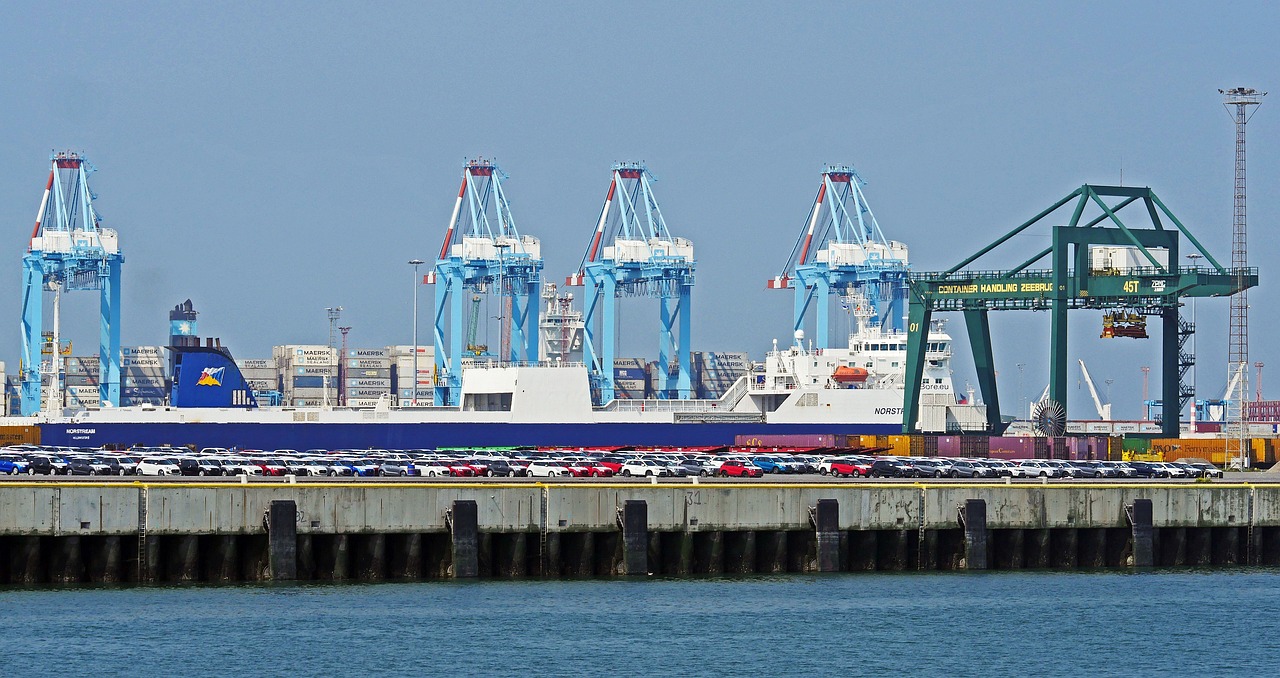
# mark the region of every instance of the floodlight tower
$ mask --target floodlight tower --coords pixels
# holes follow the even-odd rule
[[[1232,245],[1232,267],[1239,276],[1244,276],[1248,266],[1247,247],[1246,170],[1246,127],[1253,113],[1266,93],[1251,88],[1238,87],[1219,91],[1224,97],[1224,106],[1233,116],[1236,131]],[[1241,284],[1237,293],[1231,297],[1228,361],[1228,373],[1238,375],[1241,380],[1239,395],[1235,403],[1228,403],[1228,417],[1234,440],[1242,465],[1247,461],[1244,457],[1245,441],[1244,422],[1247,417],[1246,411],[1249,347],[1247,288]]]
[[[496,293],[502,311],[505,352],[497,358],[505,362],[537,362],[537,325],[539,314],[542,261],[538,238],[518,233],[502,184],[507,177],[493,161],[478,159],[465,163],[461,185],[434,270],[424,276],[424,284],[435,284],[435,306],[434,321],[436,382],[435,402],[439,405],[457,406],[462,384],[462,363],[467,322],[464,303],[471,293],[485,294]]]
[[[116,231],[101,226],[101,220],[93,205],[96,195],[89,189],[88,176],[95,170],[82,155],[71,152],[61,152],[51,155],[52,166],[23,263],[22,361],[21,372],[21,413],[27,417],[41,410],[41,372],[53,375],[52,388],[60,388],[61,355],[58,346],[54,345],[49,366],[43,365],[42,355],[43,293],[82,290],[100,290],[100,398],[103,404],[119,405],[121,360],[120,331],[121,268],[124,258],[120,250]]]
[[[658,297],[660,304],[659,368],[661,372],[659,397],[668,398],[673,391],[677,399],[690,399],[693,394],[691,371],[691,293],[694,283],[695,260],[691,240],[671,236],[650,185],[657,180],[642,162],[623,162],[612,166],[609,189],[593,236],[581,262],[579,272],[566,279],[567,286],[584,286],[585,357],[594,390],[598,391],[601,404],[614,400],[614,364],[617,341],[617,299],[622,296]],[[678,372],[673,379],[670,371],[670,361],[674,356]],[[597,323],[602,336],[597,338]]]
[[[829,342],[829,315],[833,293],[845,299],[845,303],[867,303],[872,311],[871,324],[885,330],[903,330],[908,270],[908,251],[905,245],[885,238],[861,190],[865,184],[854,168],[847,166],[828,166],[822,173],[821,184],[802,231],[782,272],[767,282],[768,289],[795,289],[794,331],[803,330],[806,316],[811,309],[815,312],[815,346],[827,349]]]

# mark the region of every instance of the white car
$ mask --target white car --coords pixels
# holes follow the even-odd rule
[[[546,477],[569,476],[573,474],[569,469],[562,466],[557,462],[542,460],[532,460],[527,467],[527,475],[531,477]]]
[[[180,475],[180,470],[176,461],[172,459],[150,458],[143,458],[137,465],[136,474],[142,476],[155,476]]]
[[[655,477],[668,476],[672,475],[671,469],[666,465],[656,461],[650,460],[629,460],[622,465],[620,474],[624,476],[650,476]]]
[[[1062,475],[1061,469],[1042,460],[1023,460],[1017,466],[1023,470],[1023,477],[1039,477],[1056,478]]]

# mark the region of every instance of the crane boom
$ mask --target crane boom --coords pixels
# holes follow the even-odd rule
[[[1082,359],[1078,360],[1084,379],[1089,389],[1091,396],[1100,419],[1104,421],[1111,421],[1111,403],[1102,404],[1093,381]]]

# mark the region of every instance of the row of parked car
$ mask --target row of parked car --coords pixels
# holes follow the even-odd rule
[[[0,449],[0,474],[156,476],[281,476],[350,477],[524,477],[547,478],[590,477],[761,477],[767,474],[818,474],[839,477],[940,478],[1155,478],[1222,477],[1222,471],[1205,463],[1034,460],[1011,461],[992,459],[874,456],[864,454],[824,455],[801,452],[763,453],[746,448],[721,448],[707,451],[529,450],[489,451],[455,450],[239,450],[216,448],[137,447],[120,451],[98,449],[21,445]]]
[[[844,477],[969,478],[1090,478],[1095,479],[1118,478],[1190,478],[1223,477],[1223,470],[1207,463],[1075,460],[1050,460],[1038,459],[1017,461],[992,459],[927,457],[873,457],[857,455],[824,458],[819,467],[820,474]]]

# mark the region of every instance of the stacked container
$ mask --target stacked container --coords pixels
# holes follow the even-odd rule
[[[391,375],[397,400],[400,405],[411,405],[414,397],[415,380],[413,375],[414,365],[414,346],[394,346],[389,349],[391,364]],[[433,401],[435,382],[434,375],[434,346],[420,344],[417,348],[417,373],[416,377],[417,401],[419,405],[430,405]],[[366,369],[361,369],[362,376],[369,377],[371,373]],[[348,364],[348,370],[353,369]]]
[[[290,345],[273,347],[273,357],[281,376],[283,401],[286,405],[298,407],[315,407],[337,403],[338,369],[338,350],[322,345]]]
[[[614,365],[614,378],[615,398],[620,399],[645,399],[651,392],[649,376],[645,360],[640,358],[615,358]]]
[[[344,357],[342,369],[344,404],[353,407],[372,407],[378,404],[381,397],[392,393],[392,369],[391,350],[387,348],[366,348],[364,349],[348,349]]]
[[[100,407],[100,362],[98,356],[88,356],[82,357],[68,356],[63,359],[63,380],[66,405],[72,407]],[[48,389],[47,382],[42,385]]]
[[[246,359],[236,361],[237,366],[249,387],[256,392],[281,391],[280,380],[280,374],[273,359]]]
[[[718,399],[741,377],[746,375],[753,369],[747,353],[739,352],[732,353],[720,352],[694,352],[693,357],[693,373],[699,377],[696,386],[697,398]]]
[[[166,348],[159,346],[122,347],[120,405],[127,406],[146,404],[164,404],[168,397],[167,378],[167,363]]]

